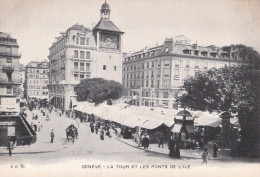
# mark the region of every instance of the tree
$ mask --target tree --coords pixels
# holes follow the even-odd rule
[[[100,78],[95,78],[91,79],[87,79],[83,80],[75,87],[75,91],[77,95],[77,100],[80,101],[85,101],[90,100],[94,102],[96,104],[102,103],[104,101],[109,99],[114,100],[118,99],[122,96],[123,88],[121,84],[117,82],[110,80],[110,81]]]
[[[227,67],[219,69],[213,69],[206,72],[202,72],[198,73],[193,77],[191,77],[185,80],[183,88],[185,89],[186,93],[182,95],[179,99],[182,105],[186,105],[192,109],[205,111],[206,110],[211,111],[216,110],[220,112],[238,113],[239,122],[241,127],[241,142],[242,150],[244,155],[248,155],[250,151],[250,146],[256,145],[257,135],[257,126],[259,122],[259,117],[260,113],[259,109],[260,107],[259,103],[257,99],[257,83],[256,76],[252,67],[250,66],[240,66],[236,67]]]

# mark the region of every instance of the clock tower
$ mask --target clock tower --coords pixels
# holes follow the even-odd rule
[[[122,37],[124,32],[120,31],[120,30],[110,19],[110,11],[111,13],[110,7],[106,1],[105,2],[101,7],[100,14],[100,20],[93,29],[93,34],[94,34],[97,47],[97,56],[96,67],[97,74],[96,72],[96,77],[101,77],[105,79],[112,80],[122,83]]]

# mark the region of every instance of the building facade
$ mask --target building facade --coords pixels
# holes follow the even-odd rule
[[[21,80],[19,78],[19,73],[20,69],[19,64],[19,60],[21,56],[18,52],[19,46],[17,42],[18,41],[9,35],[11,34],[0,32],[0,105],[11,105],[15,104],[20,101],[19,100],[19,88],[21,84]]]
[[[69,109],[71,102],[71,98],[75,96],[74,88],[81,80],[89,78],[103,78],[109,80],[113,80],[122,83],[122,36],[123,32],[110,20],[110,6],[105,2],[102,6],[100,12],[100,20],[93,29],[87,28],[82,25],[77,24],[60,33],[61,36],[56,38],[56,40],[49,49],[50,53],[48,57],[50,64],[50,75],[49,73],[50,83],[48,86],[50,95],[51,102],[55,107]]]
[[[24,98],[24,88],[25,84],[24,86],[25,82],[25,69],[24,65],[20,64],[20,67],[19,78],[21,82],[20,89],[19,87],[20,91],[20,98]]]
[[[165,40],[163,45],[149,48],[129,54],[124,58],[123,65],[123,78],[122,82],[124,87],[126,90],[127,97],[131,100],[132,104],[139,106],[139,105],[152,106],[161,106],[171,108],[175,108],[177,105],[175,98],[180,94],[180,88],[183,84],[185,79],[190,76],[194,76],[197,71],[206,71],[212,68],[221,68],[228,66],[239,65],[248,62],[247,58],[240,58],[237,49],[230,48],[226,51],[225,47],[219,48],[213,45],[205,47],[200,46],[196,44],[191,45],[185,40],[174,40],[171,38]]]
[[[49,99],[49,93],[47,85],[49,84],[49,79],[48,75],[49,69],[49,64],[47,60],[43,60],[45,61],[39,62],[33,61],[26,65],[25,70],[25,97],[27,100],[30,99],[39,99],[37,100],[44,99]]]

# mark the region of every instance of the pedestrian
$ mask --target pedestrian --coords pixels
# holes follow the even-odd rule
[[[143,139],[143,143],[144,149],[148,149],[149,145],[149,135],[147,134],[145,134]]]
[[[12,154],[13,146],[13,141],[10,140],[8,143],[9,156],[13,155]]]
[[[98,124],[96,124],[95,127],[96,134],[98,134],[98,131],[99,127],[98,129]]]
[[[159,143],[158,145],[159,149],[161,145],[163,149],[164,147],[163,143],[164,139],[164,135],[161,133],[159,137]]]
[[[216,158],[217,156],[218,147],[216,143],[217,142],[214,142],[213,149],[213,157]]]
[[[179,145],[180,144],[176,143],[175,148],[175,156],[176,158],[180,158],[180,150]]]
[[[173,137],[172,137],[169,142],[168,144],[169,154],[170,157],[174,157],[175,155],[175,141]]]
[[[54,130],[53,128],[50,135],[51,136],[51,140],[50,143],[53,143],[54,138],[55,134],[54,136]]]
[[[91,122],[90,127],[91,128],[91,132],[94,133],[94,127],[93,122]]]
[[[205,147],[203,154],[202,152],[202,157],[203,161],[202,164],[206,163],[207,164],[208,157],[209,159],[210,157],[208,153],[208,149],[206,148]]]
[[[104,131],[105,130],[101,129],[100,134],[100,139],[103,140],[104,140]]]

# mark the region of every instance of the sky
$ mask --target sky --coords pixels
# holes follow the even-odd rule
[[[258,13],[260,6],[260,0],[107,0],[111,10],[111,15],[110,19],[118,26],[120,30],[125,32],[123,38],[123,52],[137,51],[149,46],[153,46],[157,44],[163,44],[165,38],[173,37],[180,35],[184,35],[190,39],[192,43],[197,43],[202,46],[215,45],[220,47],[224,45],[237,44],[245,44],[253,47],[260,52],[260,13]],[[100,20],[100,9],[105,0],[0,0],[0,32],[10,33],[12,37],[16,38],[20,46],[19,51],[22,55],[20,63],[26,64],[30,61],[41,61],[47,58],[51,44],[55,41],[55,37],[58,37],[60,32],[65,32],[68,28],[77,23],[90,28]]]

